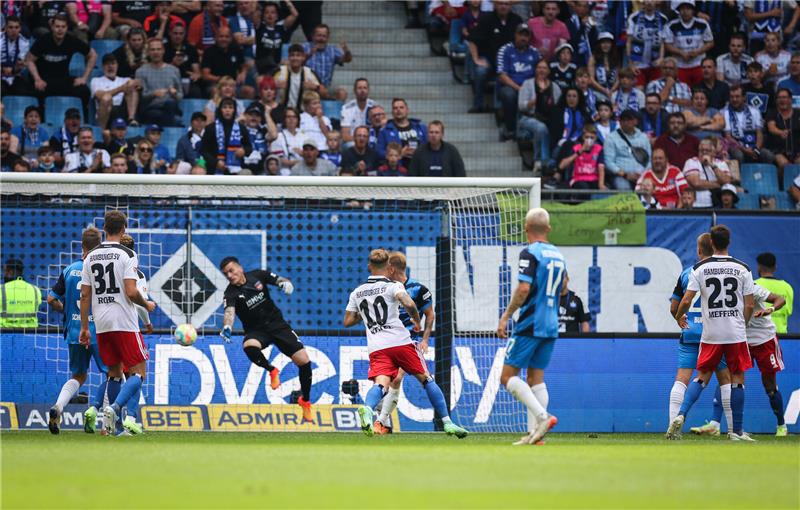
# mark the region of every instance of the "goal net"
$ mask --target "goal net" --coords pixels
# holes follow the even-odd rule
[[[267,267],[293,281],[296,291],[289,297],[272,288],[271,296],[301,338],[313,362],[312,401],[337,407],[360,403],[368,391],[366,342],[362,326],[344,330],[341,319],[350,291],[365,279],[368,251],[378,247],[406,254],[409,276],[432,290],[436,319],[426,360],[448,399],[453,419],[472,431],[501,432],[524,431],[526,423],[525,409],[498,385],[506,344],[494,331],[516,283],[514,274],[524,239],[522,229],[525,210],[539,203],[539,179],[348,178],[169,176],[28,174],[2,176],[2,252],[25,261],[27,279],[47,292],[65,266],[80,257],[80,231],[88,225],[102,226],[103,212],[116,207],[129,214],[129,231],[136,241],[141,268],[148,279],[149,294],[159,307],[150,317],[157,332],[146,339],[150,350],[144,405],[202,406],[202,426],[216,430],[302,430],[291,417],[300,386],[296,367],[272,345],[263,352],[281,371],[281,386],[273,391],[262,369],[251,365],[241,350],[240,322],[236,322],[234,343],[226,346],[217,335],[222,323],[222,296],[228,283],[217,266],[228,255],[237,256],[246,270]],[[46,390],[4,388],[4,394],[39,403],[54,399],[64,378],[69,377],[68,352],[61,334],[62,316],[43,307],[33,344],[36,358],[60,377],[47,377]],[[412,379],[404,381],[396,417],[400,430],[430,430],[433,412],[420,385]],[[190,348],[172,342],[172,330],[185,322],[198,328],[199,340]],[[319,415],[321,424],[330,421],[335,429],[348,430],[347,414]],[[88,393],[101,378],[91,374]],[[264,407],[281,410],[270,416]]]

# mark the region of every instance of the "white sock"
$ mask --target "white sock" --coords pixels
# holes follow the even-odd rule
[[[547,419],[547,412],[534,395],[529,385],[517,376],[510,378],[506,384],[506,388],[515,398],[526,406],[533,414],[535,418],[539,421]]]
[[[399,387],[397,389],[390,387],[383,399],[380,413],[378,419],[384,426],[388,426],[389,418],[396,407],[399,399]]]
[[[54,406],[61,412],[77,392],[80,386],[79,382],[74,379],[69,379],[62,387],[56,403]],[[730,388],[729,390],[729,397],[730,395]]]
[[[677,416],[684,399],[684,397],[687,387],[685,384],[679,381],[675,381],[670,393],[669,406],[669,418],[670,424]]]
[[[543,382],[530,387],[534,395],[546,411],[549,403],[549,394],[547,390],[546,384]],[[537,422],[536,418],[530,410],[528,410],[528,431],[531,432],[535,429]]]
[[[727,430],[732,431],[733,423],[731,403],[731,384],[720,385],[721,398],[721,402],[723,410],[724,415],[727,423]]]

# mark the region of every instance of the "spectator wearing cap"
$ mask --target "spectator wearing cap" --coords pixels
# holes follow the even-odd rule
[[[521,114],[519,119],[517,137],[521,140],[533,140],[534,160],[538,163],[550,161],[550,137],[548,124],[555,111],[555,107],[559,102],[561,91],[560,87],[549,79],[550,72],[548,63],[544,60],[540,60],[536,66],[534,78],[529,79],[524,82],[519,93],[518,102],[518,109]]]
[[[19,155],[12,151],[10,147],[11,143],[11,129],[9,125],[3,122],[0,134],[0,171],[5,172],[13,171],[14,166],[16,162],[22,159]]]
[[[4,95],[26,95],[30,87],[23,73],[28,52],[31,46],[30,40],[21,34],[21,20],[15,16],[8,16],[5,21],[5,26],[0,37],[0,66],[2,70],[2,83]]]
[[[158,1],[155,8],[155,12],[146,18],[143,23],[142,27],[148,37],[164,40],[171,29],[178,24],[182,24],[185,30],[186,24],[180,17],[171,14],[172,6],[172,1]]]
[[[710,57],[706,57],[702,60],[701,67],[702,79],[694,89],[704,90],[707,94],[709,102],[709,106],[716,109],[721,109],[728,102],[729,92],[730,88],[728,84],[717,79],[717,72],[716,63],[714,59]]]
[[[277,138],[277,129],[270,116],[266,116],[267,120],[266,125],[263,121],[264,117],[262,110],[257,105],[253,105],[245,111],[244,122],[247,128],[252,146],[252,151],[244,160],[244,168],[250,171],[254,175],[260,175],[264,174],[264,158],[269,152],[269,142]]]
[[[165,53],[164,60],[174,66],[179,70],[181,79],[186,97],[195,98],[199,98],[203,96],[202,82],[202,75],[198,53],[194,47],[186,43],[186,37],[187,29],[185,24],[176,23],[170,28],[168,40],[165,49]]]
[[[670,113],[679,111],[691,105],[691,91],[689,86],[678,78],[677,69],[677,60],[671,57],[667,57],[662,60],[661,69],[662,77],[647,84],[646,93],[659,93],[662,105],[666,111]]]
[[[775,158],[771,151],[764,148],[763,125],[763,118],[760,112],[755,108],[746,104],[742,85],[731,87],[729,105],[722,111],[725,122],[724,135],[729,145],[729,155],[741,163],[755,163],[759,162],[772,163]]]
[[[183,97],[183,89],[178,69],[164,61],[164,45],[162,41],[154,39],[149,42],[147,50],[149,62],[141,66],[136,72],[136,80],[142,88],[140,104],[141,116],[145,122],[158,124],[162,126],[180,126],[182,122],[180,116],[179,102]]]
[[[202,151],[208,174],[238,174],[241,170],[244,163],[244,158],[252,152],[252,147],[249,133],[245,124],[236,120],[236,101],[231,98],[223,98],[218,106],[214,121],[206,126],[201,143]]]
[[[36,159],[37,165],[30,171],[37,172],[56,172],[60,170],[55,165],[54,151],[47,145],[41,145],[37,151],[37,155]]]
[[[303,176],[333,176],[337,174],[336,167],[332,162],[319,157],[319,147],[315,139],[309,138],[303,142],[302,151],[302,158],[292,169],[292,175]]]
[[[252,98],[256,95],[254,88],[246,83],[250,64],[246,61],[243,50],[239,45],[233,42],[232,34],[229,27],[220,27],[216,32],[214,45],[207,47],[203,54],[201,64],[202,74],[205,84],[213,86],[223,77],[230,76],[235,78],[239,96],[246,98]]]
[[[787,334],[788,326],[788,320],[793,311],[793,302],[794,292],[792,287],[787,281],[780,279],[775,276],[777,269],[777,258],[772,252],[765,252],[760,254],[756,257],[758,278],[754,283],[785,299],[786,303],[783,308],[772,313],[770,316],[776,327],[776,332],[780,334]]]
[[[201,153],[201,142],[203,137],[206,124],[206,116],[201,112],[194,112],[191,117],[190,127],[184,135],[179,138],[176,147],[176,160],[184,161],[189,163],[193,166],[196,165]]]
[[[377,151],[381,157],[385,157],[387,145],[392,142],[397,142],[403,147],[402,152],[404,166],[408,166],[417,148],[427,141],[427,128],[420,120],[408,117],[409,109],[405,99],[395,97],[392,101],[392,118],[381,130],[377,142]]]
[[[38,324],[37,312],[42,302],[42,294],[40,289],[24,280],[24,264],[18,259],[11,258],[7,260],[4,266],[4,283],[0,291],[2,295],[0,302],[0,328],[36,328]]]
[[[362,77],[355,80],[353,88],[354,98],[344,104],[341,109],[341,130],[342,138],[346,145],[353,144],[353,130],[359,126],[369,126],[369,120],[368,115],[371,108],[375,106],[376,102],[369,98],[370,88],[368,80]]]
[[[52,133],[48,145],[54,149],[56,165],[60,167],[63,166],[65,158],[70,154],[78,151],[78,131],[81,126],[81,116],[80,111],[76,108],[68,108],[64,114],[64,118],[63,125],[58,129]]]
[[[623,190],[632,190],[640,175],[650,163],[651,155],[651,145],[647,135],[637,128],[638,119],[636,113],[631,110],[624,110],[620,116],[619,121],[620,127],[609,135],[605,140],[604,151],[607,178],[610,177],[614,189]]]
[[[169,149],[161,143],[161,138],[163,130],[160,125],[152,124],[145,127],[145,138],[152,144],[153,150],[153,168],[156,173],[165,173],[167,167],[173,160]]]
[[[107,151],[96,144],[93,132],[90,127],[80,127],[78,134],[78,151],[68,154],[65,159],[64,172],[79,173],[100,173],[110,166],[110,157]]]
[[[106,143],[106,149],[110,155],[121,154],[129,157],[133,151],[132,145],[127,138],[127,122],[122,118],[117,118],[111,122],[108,140]]]
[[[578,67],[587,66],[592,55],[592,47],[596,45],[598,41],[598,31],[593,18],[590,13],[590,6],[588,2],[573,2],[571,5],[572,13],[566,23],[566,25],[570,33],[570,43],[576,51],[575,62]]]
[[[569,41],[571,37],[569,31],[564,23],[557,18],[559,14],[559,2],[553,1],[547,1],[542,4],[542,15],[530,19],[528,23],[532,36],[531,44],[538,50],[543,59],[550,61],[556,54],[560,45]]]
[[[330,88],[333,77],[334,69],[335,65],[342,65],[352,61],[352,55],[345,41],[342,41],[341,45],[329,44],[330,28],[325,24],[320,24],[314,28],[312,40],[303,44],[303,50],[307,56],[306,65],[312,69],[321,82],[326,88]],[[343,97],[338,99],[343,100]]]
[[[282,124],[285,111],[285,106],[277,101],[277,89],[274,79],[270,76],[265,76],[260,79],[259,86],[260,91],[258,100],[251,103],[250,106],[258,106],[261,110],[263,115],[271,117],[271,120],[278,126]],[[262,122],[266,123],[268,119],[264,118]]]
[[[327,144],[327,135],[333,128],[330,119],[323,114],[323,110],[319,94],[312,91],[308,91],[303,94],[303,111],[300,116],[300,129],[305,133],[306,139],[314,139],[318,148],[324,148]]]
[[[281,65],[279,69],[274,76],[276,86],[280,93],[280,102],[285,106],[300,109],[303,93],[310,90],[319,92],[321,97],[327,96],[327,91],[313,70],[304,65],[306,56],[302,45],[294,44],[288,49],[288,64]]]
[[[113,53],[105,54],[102,60],[103,76],[93,78],[90,83],[91,93],[95,100],[97,115],[97,125],[106,129],[110,120],[119,117],[126,118],[131,125],[138,126],[135,117],[139,102],[138,85],[136,81],[130,78],[117,75],[118,62]]]
[[[37,149],[48,141],[48,135],[46,129],[41,125],[42,117],[39,107],[34,105],[28,105],[24,111],[24,119],[22,123],[15,126],[11,129],[11,134],[17,137],[19,141],[17,152],[23,157],[34,162],[36,159]]]
[[[657,11],[657,0],[644,0],[641,4],[641,9],[628,17],[627,28],[626,53],[628,57],[628,65],[635,73],[638,87],[643,87],[648,83],[660,77],[659,65],[664,56],[665,48],[663,41],[664,34],[663,30],[669,21],[666,15]]]
[[[736,188],[733,184],[728,183],[723,185],[720,190],[720,209],[737,209],[736,205],[739,200],[738,194]]]
[[[661,135],[657,138],[654,144],[654,148],[659,148],[663,149],[670,164],[682,168],[687,160],[693,157],[697,154],[699,141],[695,136],[686,133],[686,120],[683,113],[677,112],[669,115],[668,120],[668,132]]]
[[[506,44],[498,50],[497,59],[497,72],[499,88],[498,95],[503,108],[504,127],[501,132],[501,140],[505,141],[514,138],[516,132],[517,116],[517,104],[519,92],[524,81],[533,77],[535,66],[541,58],[538,51],[530,46],[530,30],[526,24],[522,23],[517,26],[514,37],[514,41]]]
[[[679,80],[694,88],[702,79],[701,63],[707,52],[714,47],[714,36],[708,22],[701,18],[695,16],[695,9],[694,0],[681,0],[678,4],[679,17],[668,23],[664,30],[664,41],[666,52],[676,58],[678,70],[677,76]]]
[[[147,1],[119,1],[112,4],[112,23],[124,38],[129,30],[136,28],[142,29],[145,20],[153,13],[154,7],[154,3]]]
[[[204,10],[199,14],[194,17],[189,25],[187,40],[193,46],[202,54],[206,49],[214,44],[216,35],[220,28],[224,27],[228,27],[228,20],[223,16],[224,4],[222,0],[210,0],[206,2]]]
[[[269,2],[264,5],[261,22],[256,29],[256,39],[255,62],[257,71],[260,76],[271,76],[280,68],[282,45],[289,41],[289,29],[294,26],[299,13],[291,1],[284,1],[289,10],[289,14],[283,19],[279,19],[279,5],[275,2]]]
[[[27,67],[34,81],[35,92],[39,99],[41,106],[47,96],[71,96],[80,98],[84,106],[84,115],[86,115],[90,94],[87,84],[88,79],[96,63],[97,55],[88,45],[79,39],[67,33],[68,23],[66,16],[62,15],[55,15],[51,21],[51,34],[42,37],[35,42],[28,53]],[[80,77],[70,78],[69,67],[70,59],[76,54],[82,54],[86,60],[85,70]]]
[[[133,78],[136,72],[146,61],[146,33],[140,28],[134,28],[127,32],[125,43],[110,54],[116,58],[117,66],[116,76],[128,78]]]
[[[458,150],[454,145],[444,141],[444,125],[441,121],[435,120],[428,124],[428,137],[427,142],[421,144],[412,157],[409,167],[409,175],[414,176],[443,177],[466,177],[465,167],[461,156]]]
[[[551,79],[560,86],[562,90],[575,85],[575,75],[578,67],[572,61],[573,49],[571,45],[565,42],[556,47],[555,56],[555,61],[550,63],[550,75]]]
[[[342,155],[341,168],[352,171],[354,175],[369,175],[377,169],[380,164],[381,157],[374,149],[369,146],[370,134],[370,128],[364,125],[356,127],[353,131],[353,145],[345,150]]]
[[[494,11],[481,14],[475,27],[470,33],[467,43],[469,49],[468,58],[472,59],[468,63],[472,73],[471,78],[474,97],[469,113],[479,113],[487,111],[484,103],[486,85],[493,75],[496,68],[496,59],[499,49],[505,44],[513,41],[516,28],[523,20],[516,14],[511,11],[511,1],[505,0],[494,1]]]
[[[609,101],[612,97],[612,91],[617,88],[617,83],[620,66],[620,58],[615,44],[613,35],[609,32],[603,32],[598,35],[596,48],[589,59],[588,65],[591,87]]]

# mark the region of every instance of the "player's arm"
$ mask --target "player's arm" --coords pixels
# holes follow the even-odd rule
[[[343,322],[344,327],[350,327],[355,325],[360,322],[360,318],[357,312],[350,311],[346,309],[344,317]]]
[[[507,308],[501,317],[496,332],[500,338],[507,338],[507,323],[513,315],[525,302],[530,292],[531,285],[528,282],[520,281],[512,296]]]
[[[66,289],[66,285],[62,271],[56,284],[48,294],[46,301],[52,308],[58,312],[63,312],[64,308],[63,302]]]
[[[80,344],[87,346],[90,344],[91,338],[88,325],[89,321],[90,300],[91,300],[92,287],[86,284],[82,284],[81,287],[80,308],[81,324],[79,338]]]
[[[137,279],[126,278],[124,281],[125,293],[131,302],[144,308],[149,312],[155,311],[155,303],[146,300],[141,294],[136,284]]]
[[[686,313],[689,309],[693,301],[697,291],[690,290],[686,290],[680,302],[674,315],[674,317],[682,329],[688,329],[688,323]]]
[[[291,295],[294,290],[294,287],[291,281],[287,278],[280,276],[273,272],[268,269],[266,271],[262,271],[262,280],[267,284],[278,286],[286,295]]]
[[[411,318],[414,323],[414,331],[419,331],[421,318],[415,302],[406,291],[402,289],[394,295],[400,301],[404,308]]]
[[[744,316],[745,324],[747,324],[750,320],[753,315],[755,304],[754,294],[750,294],[744,295]]]
[[[431,305],[424,310],[423,314],[425,317],[425,322],[422,337],[420,341],[420,347],[423,351],[423,352],[427,351],[429,343],[429,338],[430,338],[435,320],[435,314],[434,307]]]
[[[774,312],[784,307],[787,301],[782,297],[778,295],[770,292],[766,301],[772,303],[772,305],[762,310],[755,311],[753,315],[755,317],[759,317],[771,315]]]
[[[230,343],[232,338],[232,327],[234,323],[236,312],[235,306],[226,304],[229,302],[227,297],[223,301],[224,314],[223,312],[223,327],[219,334],[226,343]],[[234,302],[236,301],[229,301]]]

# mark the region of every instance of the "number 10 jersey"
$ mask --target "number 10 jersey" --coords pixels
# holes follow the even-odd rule
[[[384,276],[373,275],[368,278],[367,282],[356,288],[350,295],[346,310],[360,314],[367,330],[367,341],[369,353],[384,349],[413,343],[408,330],[399,317],[400,300],[396,296],[401,292],[407,292],[401,283],[393,281]]]
[[[135,306],[126,295],[124,280],[129,279],[139,281],[139,276],[137,271],[138,261],[136,253],[116,242],[104,242],[86,255],[83,265],[81,284],[92,286],[91,301],[91,309],[97,333],[102,333],[120,331],[139,332],[138,316]]]
[[[731,344],[747,341],[744,313],[744,296],[752,295],[754,291],[752,276],[747,265],[732,257],[715,255],[699,262],[694,266],[689,278],[687,289],[691,291],[698,291],[701,295],[703,328],[701,342],[712,344]]]

